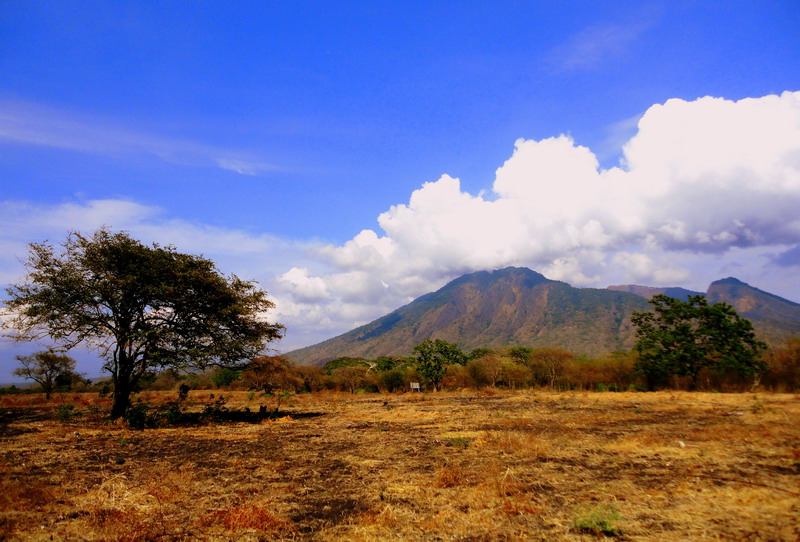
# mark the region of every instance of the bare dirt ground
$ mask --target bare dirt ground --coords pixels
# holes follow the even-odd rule
[[[39,396],[0,396],[0,540],[589,540],[612,536],[620,540],[796,540],[800,539],[800,396],[774,394],[493,392],[464,392],[431,394],[373,395],[326,393],[293,397],[278,418],[136,431],[103,420],[108,401],[89,394],[55,396],[49,404]],[[222,392],[232,409],[257,408],[271,399],[247,398],[246,392]],[[195,410],[214,400],[207,391],[190,394]],[[176,394],[144,393],[144,400],[157,403]]]

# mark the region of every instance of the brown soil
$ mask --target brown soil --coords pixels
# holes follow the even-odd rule
[[[294,397],[279,417],[239,416],[240,421],[136,431],[104,420],[108,401],[89,394],[57,396],[48,404],[39,396],[0,396],[0,540],[587,540],[609,536],[622,540],[798,540],[800,527],[800,396],[771,394],[487,392],[385,395],[317,394]],[[231,409],[257,411],[260,401],[242,392],[223,392]],[[191,392],[196,412],[215,400],[206,392]],[[152,403],[174,398],[175,393],[148,393],[143,399]],[[63,404],[76,405],[67,417]]]

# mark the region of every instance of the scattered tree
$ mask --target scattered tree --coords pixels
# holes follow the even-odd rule
[[[212,261],[203,257],[179,253],[172,246],[144,245],[124,232],[114,233],[102,228],[89,237],[75,232],[69,235],[59,255],[48,243],[32,243],[26,265],[29,273],[24,282],[10,287],[6,304],[15,316],[11,324],[17,331],[16,340],[33,340],[47,336],[67,350],[81,343],[96,348],[106,361],[104,369],[111,373],[113,384],[112,418],[123,417],[130,404],[130,394],[145,371],[167,367],[207,367],[212,365],[233,367],[261,353],[266,343],[282,336],[283,326],[266,322],[262,315],[273,305],[255,283],[221,275]]]
[[[367,376],[368,371],[367,367],[355,365],[337,367],[333,370],[332,375],[336,383],[343,388],[353,393],[358,389],[362,388],[368,384],[369,380]]]
[[[455,344],[439,339],[433,340],[429,338],[414,347],[413,351],[416,358],[416,368],[422,376],[428,379],[437,391],[441,388],[441,384],[445,374],[447,365],[454,364],[464,365],[467,359],[466,355]]]
[[[226,367],[218,367],[211,376],[212,383],[218,388],[228,388],[241,377],[241,369],[233,369]]]
[[[767,353],[766,359],[769,369],[763,383],[768,384],[774,389],[786,392],[797,392],[800,388],[800,338],[793,338],[787,340],[785,344],[779,347],[774,348]]]
[[[74,372],[75,360],[66,355],[57,353],[51,350],[37,352],[28,356],[17,356],[16,358],[22,366],[14,370],[15,375],[37,382],[42,388],[48,401],[53,391],[58,387],[71,385],[73,381],[81,377]]]
[[[765,366],[759,355],[767,346],[756,339],[751,322],[738,315],[734,309],[726,303],[708,304],[704,296],[690,296],[686,302],[663,295],[656,295],[650,301],[654,308],[653,312],[638,312],[633,314],[632,321],[636,328],[637,342],[634,349],[639,353],[636,369],[646,378],[648,388],[652,390],[663,384],[668,377],[674,374],[691,377],[690,389],[696,389],[698,376],[703,369],[734,372],[743,375],[752,375],[764,370]]]
[[[528,363],[533,373],[533,377],[539,385],[546,385],[555,390],[557,380],[562,377],[567,363],[575,359],[574,354],[566,350],[555,348],[541,348],[530,351],[528,355]]]
[[[503,373],[504,363],[504,359],[493,353],[484,356],[478,360],[484,374],[488,380],[491,387],[496,387]]]
[[[275,411],[279,410],[282,392],[293,390],[302,384],[302,380],[293,371],[293,365],[291,361],[283,356],[276,355],[274,356],[260,356],[253,359],[240,377],[243,383],[251,389],[261,389],[268,395],[273,395],[277,397],[277,405]]]

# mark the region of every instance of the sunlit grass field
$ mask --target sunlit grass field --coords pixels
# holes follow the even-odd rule
[[[534,391],[489,391],[381,395],[324,392],[285,398],[278,415],[235,422],[218,422],[139,430],[105,420],[109,401],[94,394],[56,394],[49,403],[40,395],[0,396],[0,540],[587,540],[611,537],[624,540],[797,540],[800,535],[800,396],[787,394],[635,393],[597,393]],[[274,399],[241,392],[222,392],[229,410],[274,408]],[[218,400],[220,392],[192,391],[187,408],[198,411]],[[176,399],[176,392],[146,392],[139,397],[150,405]]]

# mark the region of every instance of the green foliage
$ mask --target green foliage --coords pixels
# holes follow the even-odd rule
[[[526,364],[526,366],[530,362],[534,349],[529,347],[522,346],[518,346],[510,349],[509,354],[513,359],[519,363]]]
[[[219,421],[224,418],[229,409],[226,405],[227,401],[225,397],[220,395],[215,402],[205,406],[201,414],[201,419],[208,421]]]
[[[57,416],[60,422],[64,423],[71,422],[76,413],[74,409],[76,405],[70,404],[63,404],[58,407]]]
[[[12,322],[19,340],[35,340],[48,336],[66,350],[83,343],[97,349],[106,362],[104,368],[112,374],[114,397],[111,413],[113,419],[123,416],[128,408],[132,391],[146,372],[165,367],[183,367],[188,363],[200,369],[212,364],[229,366],[258,355],[266,343],[282,336],[283,326],[265,322],[260,315],[274,306],[254,283],[221,275],[212,261],[202,257],[179,253],[173,247],[147,246],[123,233],[114,233],[102,228],[89,237],[75,232],[69,235],[59,255],[48,243],[31,243],[25,282],[9,287],[7,305],[17,316]]]
[[[369,360],[363,358],[345,357],[341,357],[330,361],[325,364],[322,369],[325,374],[330,375],[337,369],[344,367],[363,367],[368,368],[370,364]]]
[[[124,419],[130,428],[137,430],[144,430],[147,424],[148,418],[148,406],[144,403],[139,403],[133,405],[126,410],[124,415]]]
[[[492,354],[492,350],[488,348],[475,348],[468,354],[467,359],[468,361],[480,359],[488,355]]]
[[[615,524],[620,518],[620,515],[613,505],[602,505],[581,513],[576,518],[573,524],[576,530],[597,535],[617,536],[623,533]]]
[[[381,385],[390,393],[395,391],[405,389],[405,377],[403,372],[398,369],[393,369],[380,373],[379,377]]]
[[[211,377],[212,381],[217,388],[227,388],[234,382],[238,380],[241,374],[241,370],[238,370],[225,367],[221,367],[216,370]]]
[[[464,365],[467,361],[467,357],[455,344],[439,339],[433,340],[429,338],[414,347],[413,351],[416,357],[416,368],[420,374],[431,382],[436,390],[440,389],[443,378],[446,372],[447,365],[454,364]]]
[[[458,448],[465,449],[472,443],[472,439],[467,437],[452,437],[447,439],[447,445]]]
[[[686,302],[663,295],[656,295],[650,301],[654,308],[654,312],[635,312],[631,320],[636,327],[637,341],[635,348],[639,354],[636,370],[645,377],[649,390],[664,385],[670,375],[690,376],[692,389],[696,388],[698,375],[702,369],[732,372],[744,375],[752,375],[764,370],[765,365],[758,355],[767,346],[756,339],[751,322],[740,317],[730,305],[723,303],[709,305],[703,296],[690,296]]]

